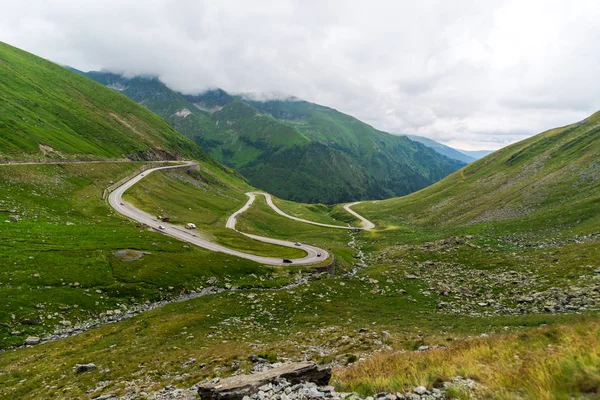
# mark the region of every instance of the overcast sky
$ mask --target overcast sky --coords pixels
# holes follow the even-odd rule
[[[553,127],[577,121],[600,109],[600,1],[587,1],[479,1],[275,0],[271,1],[131,0],[3,0],[0,16],[0,40],[62,64],[82,69],[157,75],[168,86],[190,94],[217,86],[231,92],[255,92],[284,93],[335,108],[389,132],[422,135],[455,147],[467,149],[495,149]]]

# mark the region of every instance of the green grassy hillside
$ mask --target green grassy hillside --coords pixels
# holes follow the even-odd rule
[[[162,117],[180,132],[191,132],[195,134],[187,136],[196,141],[196,136],[205,137],[210,137],[218,132],[211,120],[211,114],[198,108],[183,95],[171,90],[156,78],[146,77],[137,77],[129,79],[117,74],[101,72],[93,72],[85,73],[72,69],[74,71],[90,78],[121,93]],[[187,110],[190,114],[177,114],[183,110]]]
[[[329,108],[302,101],[254,101],[242,96],[231,96],[219,89],[192,96],[174,92],[154,78],[126,78],[111,73],[91,72],[85,75],[123,93],[166,119],[178,130],[199,144],[215,159],[235,168],[255,186],[288,200],[316,203],[331,203],[367,199],[381,199],[411,193],[440,179],[462,166],[461,162],[447,158],[427,147],[402,137],[381,132],[354,118]]]
[[[121,162],[0,166],[0,324],[0,390],[0,398],[38,399],[113,396],[154,397],[169,384],[186,390],[204,379],[250,371],[253,365],[247,356],[255,354],[273,361],[307,360],[338,365],[335,383],[340,390],[353,390],[372,395],[381,391],[410,390],[419,384],[430,388],[459,374],[484,386],[481,398],[593,398],[600,392],[598,342],[600,301],[599,142],[599,113],[577,124],[552,130],[492,154],[425,189],[406,197],[358,204],[353,208],[378,224],[375,230],[357,232],[303,224],[273,213],[261,196],[238,220],[240,230],[272,237],[303,241],[330,249],[337,261],[331,266],[269,267],[194,247],[160,234],[114,213],[101,197],[102,189],[134,171],[141,163]],[[249,185],[230,171],[209,161],[200,163],[200,170],[153,173],[127,193],[127,198],[150,212],[169,213],[174,222],[197,222],[200,234],[211,235],[226,244],[262,254],[276,250],[224,233],[221,228],[227,216],[245,202]],[[224,118],[222,123],[234,126],[238,119],[271,118],[312,141],[310,129],[287,115],[286,122],[248,108],[216,91],[207,100],[182,98],[209,110],[210,121],[230,104],[237,108],[236,120]],[[330,223],[355,222],[337,206],[297,204],[274,199],[282,209],[295,215]],[[29,335],[45,336],[58,328],[63,332],[97,323],[103,325],[70,337],[24,348],[5,349],[23,344]],[[193,295],[212,286],[221,292],[162,305],[154,302]],[[362,135],[345,135],[347,148],[370,148]],[[77,375],[74,365],[95,362],[97,369]],[[116,323],[113,317],[135,309],[147,311]],[[379,354],[365,363],[358,360]],[[456,389],[453,395],[469,397]]]
[[[434,182],[448,175],[448,170],[454,170],[465,163],[441,156],[427,146],[423,146],[403,136],[392,135],[385,132],[379,131],[355,118],[331,108],[299,100],[282,101],[276,100],[261,102],[245,100],[259,110],[297,129],[311,139],[343,152],[364,165],[376,181],[387,179],[391,181],[399,179],[406,183],[415,180],[411,175],[418,174],[425,180]],[[393,190],[397,195],[409,192],[399,193],[399,187]],[[387,182],[388,187],[393,188],[393,183]],[[421,186],[421,181],[415,186]]]
[[[173,304],[62,340],[5,352],[0,359],[0,397],[30,398],[98,396],[102,394],[133,395],[142,386],[150,393],[170,385],[185,389],[204,379],[250,370],[249,353],[280,361],[304,359],[348,365],[375,352],[382,355],[371,360],[367,371],[359,366],[335,374],[339,387],[371,394],[384,390],[407,390],[418,385],[432,386],[457,374],[474,379],[489,388],[488,398],[546,395],[554,390],[572,397],[600,390],[595,377],[600,357],[578,358],[592,350],[596,333],[583,334],[581,326],[597,331],[600,300],[597,277],[599,254],[597,215],[585,205],[598,196],[596,115],[583,124],[550,131],[489,157],[425,190],[403,198],[364,203],[353,207],[378,223],[377,230],[365,232],[334,230],[299,223],[272,213],[262,198],[238,220],[240,230],[330,247],[339,262],[325,274],[310,268],[270,268],[190,247],[139,227],[113,214],[97,199],[108,177],[129,173],[130,164],[103,164],[94,172],[83,166],[4,166],[2,207],[17,209],[23,220],[4,224],[5,245],[3,291],[9,300],[0,316],[3,345],[22,343],[27,335],[48,331],[62,320],[83,321],[120,306],[161,299],[209,286],[212,275],[220,288],[242,288]],[[161,173],[144,180],[129,195],[148,211],[168,211],[176,219],[197,221],[209,232],[243,201],[243,183],[221,170],[208,168],[200,173]],[[447,221],[430,209],[446,191],[453,190],[458,202],[471,201],[471,206],[484,208],[492,192],[509,202],[517,192],[503,193],[504,182],[488,190],[485,185],[498,172],[526,178],[532,169],[543,193],[561,192],[562,199],[539,203],[530,215],[544,215],[554,222],[570,204],[574,205],[566,221],[554,225],[539,218],[474,221],[469,209]],[[340,207],[293,204],[276,200],[284,211],[333,223],[350,219],[340,215]],[[113,255],[122,248],[149,252],[138,261],[125,261]],[[86,374],[74,374],[74,364],[94,361],[99,369]],[[68,239],[93,236],[95,245],[71,247]],[[564,366],[546,361],[550,344]],[[525,378],[502,384],[514,376],[517,367]],[[414,352],[420,346],[435,346],[436,351]],[[534,382],[538,386],[522,391],[521,382]],[[513,347],[503,344],[506,337],[519,339]],[[490,338],[472,342],[473,337],[486,333]],[[541,154],[549,154],[544,163],[535,162]],[[284,286],[301,278],[299,287]],[[471,179],[469,190],[460,187]],[[578,324],[575,332],[567,326]]]
[[[299,258],[307,255],[303,250],[273,245],[251,239],[225,227],[228,217],[238,210],[248,199],[240,188],[228,186],[217,180],[206,182],[208,176],[191,172],[186,173],[170,172],[150,175],[144,180],[129,190],[123,197],[129,202],[153,215],[169,215],[171,223],[183,226],[190,221],[195,223],[204,237],[228,247],[253,254],[286,258]]]
[[[365,362],[356,364],[345,370],[339,370],[335,379],[345,391],[354,391],[366,394],[381,392],[410,391],[416,382],[429,387],[432,381],[449,382],[456,376],[467,376],[477,379],[472,390],[456,381],[451,384],[448,393],[449,397],[460,399],[590,399],[597,398],[600,381],[598,370],[600,363],[600,324],[598,320],[586,319],[574,323],[534,329],[519,334],[499,335],[489,338],[476,338],[449,348],[443,347],[424,352],[390,353],[377,354]]]
[[[32,335],[46,336],[64,321],[74,324],[98,318],[107,311],[173,297],[208,286],[241,285],[263,285],[260,278],[277,270],[245,260],[191,246],[149,230],[115,213],[101,198],[103,190],[113,182],[132,173],[142,164],[122,162],[116,163],[0,166],[0,259],[3,266],[0,270],[0,296],[5,299],[0,306],[0,348],[22,344],[26,337]],[[201,171],[151,175],[128,196],[144,204],[148,196],[168,210],[174,221],[188,222],[187,218],[197,223],[201,234],[209,236],[219,234],[217,240],[227,245],[259,254],[290,256],[303,255],[298,251],[251,241],[232,231],[217,230],[229,214],[243,205],[247,199],[243,182],[233,179],[223,171],[203,163]],[[129,260],[119,254],[123,251],[136,254],[141,258]],[[206,281],[213,276],[218,280],[211,284]],[[19,216],[15,223],[12,216]]]
[[[384,224],[398,225],[405,223],[421,226],[465,227],[472,226],[492,226],[509,231],[525,230],[571,233],[597,231],[600,221],[598,210],[600,206],[600,113],[596,113],[583,121],[557,129],[553,129],[502,149],[471,164],[426,189],[405,197],[363,204],[357,208]]]
[[[131,198],[143,205],[151,198],[176,204],[168,210],[176,222],[190,216],[191,207],[182,208],[181,199],[202,204],[199,226],[202,221],[221,219],[243,205],[247,199],[243,192],[253,189],[235,172],[218,164],[208,157],[198,145],[171,128],[167,122],[125,96],[54,64],[4,44],[0,45],[0,159],[5,160],[54,161],[54,164],[0,166],[0,259],[5,267],[0,270],[0,294],[5,300],[0,307],[0,348],[21,344],[28,335],[46,336],[67,320],[70,326],[100,317],[108,310],[136,307],[145,302],[175,297],[206,285],[206,280],[214,275],[222,287],[226,281],[252,285],[260,282],[258,276],[274,271],[250,262],[174,242],[114,213],[100,197],[105,188],[137,170],[142,164],[134,162],[58,163],[64,159],[90,159],[186,157],[200,160],[201,170],[180,174],[177,181],[148,181],[131,191]],[[302,251],[257,243],[234,232],[220,229],[217,239],[209,223],[204,234],[230,246],[259,254],[278,254],[282,257],[302,256]],[[190,199],[190,186],[197,190]]]
[[[40,158],[77,158],[81,159],[124,158],[135,153],[151,150],[165,150],[165,156],[173,157],[177,156],[204,159],[205,155],[194,143],[177,132],[159,117],[127,98],[92,81],[52,63],[0,42],[0,160]]]

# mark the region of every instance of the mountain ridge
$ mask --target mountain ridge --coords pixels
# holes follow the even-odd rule
[[[600,241],[600,112],[582,121],[541,133],[470,164],[426,188],[401,198],[361,202],[352,207],[377,225],[373,230],[357,232],[302,223],[275,213],[261,195],[236,219],[253,188],[209,158],[199,168],[152,172],[129,188],[123,200],[152,216],[163,215],[185,232],[251,253],[293,258],[300,250],[256,242],[226,227],[232,215],[241,231],[320,247],[335,255],[335,263],[311,267],[291,265],[276,268],[186,244],[162,233],[158,220],[150,227],[121,217],[101,197],[102,192],[120,178],[133,177],[142,163],[118,162],[5,165],[0,168],[0,252],[4,266],[0,270],[0,398],[140,398],[196,397],[199,384],[298,358],[336,365],[333,385],[358,399],[431,396],[502,398],[578,398],[600,391],[598,341],[600,301]],[[324,180],[365,178],[361,184],[378,184],[389,177],[385,168],[391,154],[445,161],[432,150],[404,138],[394,140],[334,110],[303,103],[269,102],[261,111],[237,97],[214,91],[206,98],[180,96],[156,82],[139,81],[136,91],[146,105],[161,106],[172,120],[212,135],[225,156],[271,180],[277,177],[309,186]],[[161,149],[178,150],[168,138],[181,139],[181,155],[205,157],[197,146],[122,94],[128,88],[116,79],[109,82],[120,94],[54,69],[34,58],[27,58],[0,96],[15,113],[0,117],[1,138],[26,138],[30,130],[44,140],[69,139],[57,145],[91,149],[87,156],[104,157]],[[289,215],[333,225],[356,223],[343,207],[294,203],[272,198],[279,209]],[[109,119],[111,110],[132,125],[137,115],[149,128],[138,147],[128,147],[136,132]],[[378,181],[355,172],[354,161],[380,163]],[[425,180],[432,171],[415,162],[406,176]],[[336,396],[332,389],[309,385],[322,398]],[[321,185],[318,189],[343,191],[345,186]],[[198,230],[187,231],[182,227],[193,221]],[[104,126],[110,140],[96,148],[103,138]],[[108,125],[96,124],[108,115]],[[303,175],[300,167],[314,169]]]
[[[60,66],[4,43],[0,44],[0,159],[10,160],[40,158],[69,159],[109,159],[122,158],[143,159],[164,158],[175,159],[184,157],[208,160],[207,156],[201,148],[175,130],[161,118],[127,98],[94,82],[66,70]]]
[[[272,100],[258,101],[243,95],[231,95],[220,89],[214,89],[198,95],[185,95],[170,89],[156,78],[140,77],[127,78],[107,72],[90,72],[83,75],[106,85],[110,85],[169,121],[174,128],[199,144],[215,159],[236,169],[255,186],[288,200],[313,203],[332,203],[370,199],[381,199],[410,193],[434,182],[463,166],[461,162],[442,156],[427,147],[403,137],[396,136],[377,130],[353,117],[341,113],[331,108],[295,99],[291,101]]]
[[[490,224],[505,224],[513,229],[520,225],[524,230],[531,229],[532,224],[549,230],[556,229],[559,225],[576,226],[582,221],[599,219],[594,210],[600,202],[600,164],[597,157],[600,152],[600,110],[582,121],[546,131],[501,149],[470,164],[440,181],[418,192],[402,198],[390,199],[378,202],[377,209],[387,215],[396,214],[417,224],[443,226]]]
[[[458,151],[470,157],[472,157],[476,159],[479,159],[488,155],[494,152],[496,150],[469,150],[455,149]]]
[[[461,161],[467,164],[472,162],[476,160],[476,158],[465,154],[459,150],[442,144],[431,139],[425,137],[413,135],[404,135],[410,139],[416,141],[425,145],[435,150],[435,151],[448,157],[454,159]]]

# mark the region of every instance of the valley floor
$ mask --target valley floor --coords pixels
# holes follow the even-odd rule
[[[0,168],[0,208],[7,214],[0,226],[0,248],[4,267],[0,271],[0,295],[9,300],[0,307],[0,339],[3,348],[21,344],[29,336],[40,336],[96,318],[107,318],[141,305],[205,290],[215,293],[174,303],[58,341],[4,351],[0,357],[0,398],[66,398],[112,394],[144,397],[169,385],[187,389],[204,379],[248,371],[255,367],[250,354],[271,362],[309,359],[338,366],[335,376],[337,388],[369,395],[381,391],[404,391],[422,384],[430,388],[457,375],[473,379],[489,390],[482,397],[511,398],[542,398],[587,396],[600,390],[598,353],[600,289],[600,237],[592,225],[566,236],[547,229],[509,233],[489,225],[470,225],[465,227],[419,226],[373,210],[368,202],[355,210],[375,223],[376,229],[358,232],[304,224],[275,213],[264,198],[258,196],[253,206],[237,219],[236,227],[242,232],[321,246],[336,255],[336,264],[327,270],[309,266],[267,266],[194,247],[149,230],[114,213],[100,197],[105,187],[136,170],[138,164],[106,164],[90,166],[78,165],[9,166]],[[217,170],[202,168],[198,171],[153,173],[133,187],[124,200],[152,214],[169,214],[173,223],[193,221],[209,236],[239,248],[251,245],[224,228],[227,218],[246,203],[249,187]],[[340,206],[304,205],[274,200],[279,208],[292,216],[338,226],[357,221]],[[74,365],[94,362],[97,369],[77,375]],[[254,251],[271,251],[261,243]]]

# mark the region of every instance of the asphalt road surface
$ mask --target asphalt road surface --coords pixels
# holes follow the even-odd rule
[[[368,230],[373,229],[375,225],[354,211],[349,208],[361,202],[357,202],[344,205],[344,209],[356,217],[361,221],[362,227],[358,227],[335,225],[320,223],[292,216],[284,212],[275,205],[270,194],[262,192],[249,192],[245,194],[249,197],[248,202],[239,210],[231,216],[229,218],[225,227],[235,230],[236,218],[248,209],[255,200],[256,195],[263,195],[265,198],[268,205],[278,214],[296,221],[324,227],[342,229],[355,229]]]
[[[184,168],[196,164],[191,161],[187,161],[182,164],[171,166],[166,166],[149,169],[137,175],[110,193],[108,200],[109,204],[120,214],[144,224],[163,234],[176,238],[209,250],[220,252],[247,259],[263,264],[274,265],[287,265],[283,258],[259,256],[231,249],[202,238],[192,231],[179,226],[160,221],[156,217],[136,208],[122,199],[123,194],[147,175],[158,170]],[[306,257],[295,259],[290,259],[291,264],[302,265],[318,263],[331,257],[329,252],[318,247],[296,242],[292,242],[239,232],[235,227],[237,218],[253,204],[257,194],[265,196],[268,205],[277,213],[285,217],[301,222],[324,227],[342,229],[357,229],[368,230],[373,229],[375,225],[349,208],[359,202],[344,205],[345,209],[359,219],[364,226],[360,227],[342,226],[319,223],[303,219],[286,214],[273,203],[272,198],[268,193],[260,192],[248,192],[249,200],[242,208],[230,216],[225,226],[250,238],[264,242],[283,246],[301,249],[307,253]],[[44,163],[40,162],[16,162],[0,163],[0,165],[22,165],[45,164],[131,162],[126,160],[92,161],[79,161],[59,160],[61,161]]]
[[[355,203],[347,204],[343,206],[346,211],[358,218],[361,222],[363,226],[362,230],[370,230],[375,228],[375,226],[373,223],[357,213],[350,208],[352,206],[360,203],[362,202],[353,202]]]
[[[110,205],[118,212],[123,215],[146,225],[164,234],[209,250],[220,252],[247,259],[263,264],[274,265],[288,265],[283,262],[283,258],[259,256],[231,249],[202,238],[195,234],[193,230],[188,230],[182,227],[160,221],[156,217],[136,208],[122,199],[123,194],[130,188],[150,173],[160,170],[182,168],[194,164],[193,162],[187,162],[185,165],[160,167],[149,169],[137,175],[110,193],[108,200]],[[258,236],[239,232],[253,239],[268,243],[304,250],[307,254],[304,258],[290,259],[292,265],[299,265],[314,264],[320,262],[329,258],[329,254],[326,250],[313,246],[302,244],[299,246],[292,242]],[[245,204],[245,210],[252,204]],[[159,229],[161,225],[165,229]]]

